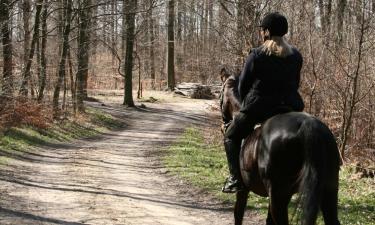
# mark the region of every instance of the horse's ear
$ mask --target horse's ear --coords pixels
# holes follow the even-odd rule
[[[226,80],[226,77],[222,74],[221,74],[220,78],[223,84]]]

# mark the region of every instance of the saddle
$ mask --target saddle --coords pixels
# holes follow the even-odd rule
[[[262,124],[257,124],[254,129],[254,130],[247,138],[243,139],[241,147],[242,151],[242,155],[244,160],[243,163],[243,168],[245,171],[249,171],[253,170],[254,166],[256,166],[257,149],[259,138],[261,134],[261,130]]]
[[[240,169],[245,171],[243,178],[249,186],[250,189],[255,193],[262,196],[267,196],[267,192],[265,190],[260,177],[259,172],[257,156],[258,150],[258,145],[261,134],[261,125],[258,125],[254,130],[247,138],[243,140],[243,144],[241,149]]]
[[[262,126],[267,120],[279,114],[283,114],[286,113],[291,112],[294,110],[292,108],[286,105],[281,105],[274,110],[273,110],[271,114],[272,116],[266,120],[261,122],[261,123],[256,124],[253,131],[249,136],[242,140],[241,148],[242,150],[242,155],[244,160],[243,165],[243,169],[246,171],[252,171],[256,166],[257,168],[256,161],[258,145],[258,142],[260,138]]]

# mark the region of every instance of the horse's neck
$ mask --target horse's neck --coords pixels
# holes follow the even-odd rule
[[[238,90],[238,86],[236,78],[234,76],[230,76],[225,82],[224,86],[227,90],[228,91],[232,92],[232,98],[228,100],[230,101],[232,106],[233,106],[233,113],[235,113],[239,111],[240,106],[240,102]]]

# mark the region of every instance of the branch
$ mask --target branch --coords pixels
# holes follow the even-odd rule
[[[117,70],[119,74],[123,77],[125,77],[125,76],[121,71],[121,62],[122,62],[121,58],[118,54],[117,50],[114,48],[109,44],[103,40],[98,38],[97,40],[100,42],[111,51],[112,54],[116,57],[119,62],[119,64]]]
[[[226,6],[224,2],[222,0],[218,2],[220,3],[220,4],[225,11],[231,16],[233,16],[233,15]]]

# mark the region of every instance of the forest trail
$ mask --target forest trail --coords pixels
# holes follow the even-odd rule
[[[232,223],[232,207],[225,206],[218,202],[210,201],[208,197],[196,192],[191,192],[188,187],[175,183],[176,179],[165,174],[165,170],[160,164],[158,155],[152,152],[168,144],[182,133],[185,126],[197,125],[207,122],[206,112],[209,101],[186,101],[182,102],[155,104],[150,104],[144,109],[126,109],[118,105],[109,105],[93,104],[94,107],[101,108],[127,121],[127,127],[121,131],[111,132],[98,138],[77,141],[73,143],[41,148],[36,152],[26,154],[22,160],[11,160],[9,165],[0,171],[0,224],[66,224],[73,225],[86,224],[179,225],[219,224],[223,225]],[[251,223],[247,224],[259,224],[255,222]]]

